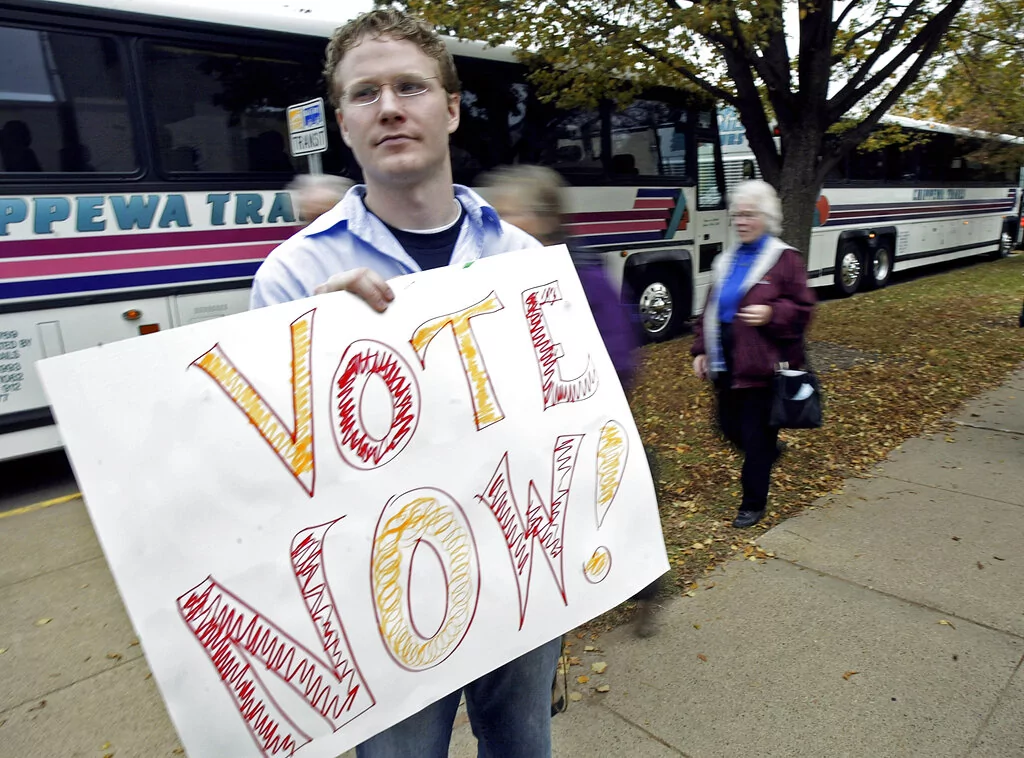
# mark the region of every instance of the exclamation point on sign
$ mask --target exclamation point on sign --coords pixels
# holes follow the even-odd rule
[[[617,494],[624,472],[628,454],[629,443],[624,428],[616,421],[610,420],[602,428],[599,437],[596,460],[595,517],[599,531]],[[609,549],[602,544],[596,548],[583,567],[584,574],[588,581],[595,584],[601,582],[610,572],[612,559]]]

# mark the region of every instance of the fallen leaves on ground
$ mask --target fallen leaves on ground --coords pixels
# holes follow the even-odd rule
[[[48,624],[54,619],[50,618],[40,618],[35,622],[35,626],[40,627]]]
[[[954,629],[956,628],[952,623],[947,620],[941,620],[937,622],[937,624],[942,625],[948,626]]]
[[[596,662],[591,664],[591,669],[593,673],[599,674],[603,674],[607,669],[607,662]]]
[[[842,676],[842,678],[847,681],[849,681],[851,677],[858,674],[860,672],[856,671],[851,671],[853,670],[845,672]]]
[[[808,339],[809,354],[823,386],[825,425],[819,430],[783,430],[788,450],[773,473],[769,514],[755,528],[741,531],[730,527],[737,508],[741,457],[721,439],[713,424],[713,396],[709,386],[693,377],[689,352],[692,336],[642,347],[640,376],[629,400],[642,439],[655,455],[654,475],[671,571],[662,590],[694,596],[698,581],[734,554],[761,562],[772,557],[756,546],[756,535],[813,505],[818,498],[839,492],[846,478],[863,476],[906,440],[931,432],[943,432],[942,419],[966,400],[1002,383],[1024,358],[1024,332],[1016,323],[1020,311],[1024,254],[1001,260],[956,266],[916,280],[895,283],[887,288],[818,304]],[[600,631],[625,622],[632,604],[625,604],[587,625],[587,632]]]

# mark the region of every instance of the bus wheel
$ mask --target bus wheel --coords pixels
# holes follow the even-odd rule
[[[656,269],[645,276],[635,289],[640,293],[637,300],[639,314],[645,335],[649,341],[656,342],[665,341],[676,335],[687,315],[681,312],[682,299],[679,295],[677,283],[669,277],[667,271]]]
[[[1012,228],[1008,228],[1004,226],[1000,236],[1000,240],[998,248],[996,252],[992,257],[995,259],[999,259],[1008,257],[1012,250],[1014,243]]]
[[[864,271],[862,251],[856,243],[848,240],[842,242],[837,253],[835,272],[834,276],[835,286],[839,293],[845,296],[851,295],[859,289],[864,276]]]
[[[867,272],[869,285],[873,288],[878,289],[885,287],[888,283],[893,269],[893,259],[892,246],[888,240],[882,240],[874,250],[870,252],[870,266]]]

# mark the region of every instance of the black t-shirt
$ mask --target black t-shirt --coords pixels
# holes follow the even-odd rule
[[[453,252],[466,215],[464,207],[457,221],[450,227],[439,232],[425,233],[398,229],[387,225],[389,229],[403,248],[424,271],[445,266],[449,264]]]

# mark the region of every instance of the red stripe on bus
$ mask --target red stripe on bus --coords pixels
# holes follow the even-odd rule
[[[566,224],[573,234],[604,234],[626,232],[649,231],[664,231],[668,225],[663,221],[639,221],[637,222],[621,222],[586,224]]]
[[[639,198],[635,200],[634,208],[659,208],[670,209],[674,207],[675,201],[670,198]]]
[[[211,247],[183,250],[166,250],[112,255],[84,256],[79,257],[0,261],[0,280],[32,278],[44,278],[63,275],[101,272],[110,273],[127,270],[240,261],[247,260],[262,260],[276,246],[273,242],[229,247]]]
[[[217,230],[186,231],[68,237],[52,237],[27,240],[0,240],[0,258],[27,257],[53,255],[71,255],[83,253],[101,253],[132,250],[188,246],[219,245],[268,241],[280,242],[292,236],[301,227],[289,225],[277,225],[252,228],[233,228]]]
[[[565,223],[591,223],[617,221],[648,220],[667,220],[670,212],[666,210],[640,210],[597,212],[590,212],[567,214]]]

